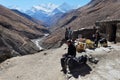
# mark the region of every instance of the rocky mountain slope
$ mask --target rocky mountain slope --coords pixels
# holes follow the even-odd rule
[[[40,51],[39,50],[34,43],[32,43],[30,39],[32,39],[44,36],[44,34],[50,32],[47,29],[42,26],[37,24],[30,20],[29,20],[26,18],[6,8],[1,5],[0,6],[0,58],[1,56],[4,60],[4,56],[6,59],[6,55],[9,54],[7,57],[11,57],[15,55],[18,55],[18,53],[22,55],[33,53],[38,52],[36,51]]]
[[[39,25],[41,25],[45,26],[43,22],[32,17],[24,13],[23,13],[16,9],[11,9],[11,10],[20,15],[26,18]]]
[[[64,38],[64,34],[66,26],[67,27],[71,27],[73,30],[83,28],[92,28],[95,24],[96,20],[97,21],[108,19],[119,19],[120,17],[120,0],[91,0],[91,2],[84,6],[76,10],[74,10],[69,13],[64,14],[57,23],[54,27],[54,30],[51,31],[53,31],[52,35],[50,35],[45,41],[44,39],[44,44],[50,44],[48,45],[55,43],[56,41],[56,43]]]
[[[90,55],[90,54],[96,58],[100,59],[99,60],[98,64],[95,64],[91,63],[88,61],[86,65],[78,66],[78,68],[76,67],[71,74],[67,74],[65,75],[60,71],[61,69],[60,63],[60,59],[63,53],[64,54],[67,50],[64,49],[68,47],[65,45],[63,45],[63,46],[57,49],[53,49],[44,51],[33,55],[29,55],[21,57],[17,57],[7,60],[1,64],[0,65],[0,80],[119,80],[120,78],[120,61],[120,47],[116,45],[109,45],[113,47],[112,49],[106,48],[97,48],[97,49],[93,51],[94,50],[89,50],[85,53],[82,53],[83,55],[86,54]],[[82,54],[80,53],[78,53],[77,56],[79,56]]]

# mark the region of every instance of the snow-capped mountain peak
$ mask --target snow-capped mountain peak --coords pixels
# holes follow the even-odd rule
[[[33,6],[32,9],[33,13],[35,11],[40,11],[38,10],[46,12],[51,12],[56,8],[59,6],[51,3],[47,3],[49,4],[41,4],[37,6]]]
[[[35,6],[32,7],[32,9],[26,11],[25,13],[37,19],[47,23],[48,24],[51,24],[49,23],[51,19],[52,21],[53,19],[51,18],[54,18],[54,16],[58,16],[56,18],[57,21],[57,18],[65,13],[70,11],[74,9],[75,9],[75,7],[70,5],[66,3],[60,4],[62,5],[58,5],[50,3],[48,4],[42,4]]]

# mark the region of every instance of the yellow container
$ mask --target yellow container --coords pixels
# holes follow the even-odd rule
[[[76,45],[76,50],[77,52],[81,52],[85,51],[85,43],[79,42],[77,46]]]
[[[85,43],[86,41],[86,48],[93,49],[94,47],[94,42],[89,39],[86,39]]]

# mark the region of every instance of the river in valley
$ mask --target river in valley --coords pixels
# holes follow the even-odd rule
[[[36,39],[32,39],[31,41],[36,44],[36,45],[40,50],[44,50],[43,49],[40,45],[40,44],[44,38],[45,39],[48,35],[49,37],[49,34],[44,34],[44,36],[40,38]]]

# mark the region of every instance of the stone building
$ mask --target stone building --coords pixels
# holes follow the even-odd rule
[[[84,28],[80,28],[82,29],[76,30],[73,31],[73,35],[72,38],[75,39],[82,37],[82,38],[91,39],[92,41],[92,36],[96,31],[96,29],[91,29],[93,28],[88,29]]]
[[[120,19],[115,19],[117,20],[108,20],[96,21],[95,25],[99,27],[99,29],[102,34],[107,40],[111,42],[116,42],[114,43],[119,42],[120,42]]]

